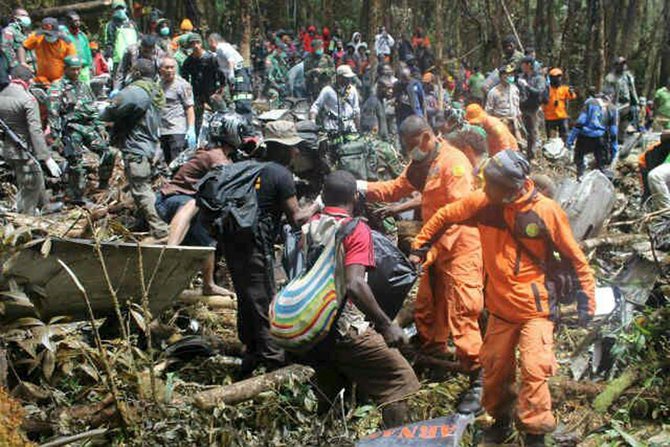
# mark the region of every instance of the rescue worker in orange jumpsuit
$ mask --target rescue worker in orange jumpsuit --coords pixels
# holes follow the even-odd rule
[[[426,223],[414,242],[411,261],[419,263],[434,237],[446,226],[465,223],[476,224],[480,232],[486,276],[486,306],[490,316],[480,356],[483,368],[483,406],[496,421],[485,434],[485,444],[502,444],[512,433],[513,408],[515,401],[517,426],[526,436],[526,446],[544,446],[545,434],[554,430],[557,425],[551,410],[551,399],[547,381],[556,371],[556,362],[553,350],[553,315],[556,311],[556,297],[550,295],[545,285],[546,277],[539,262],[558,252],[562,258],[570,261],[578,280],[577,306],[580,322],[585,325],[591,320],[595,310],[595,280],[585,257],[573,236],[567,216],[557,203],[537,192],[534,183],[529,177],[530,165],[520,151],[504,150],[491,159],[483,169],[484,189],[473,192],[462,199],[444,206]],[[515,393],[517,348],[519,352],[521,382],[517,398]]]
[[[420,281],[414,317],[424,352],[444,354],[449,336],[452,337],[462,369],[470,374],[471,386],[460,402],[459,411],[463,413],[474,413],[481,410],[481,382],[479,353],[482,342],[478,319],[483,307],[483,270],[479,234],[476,228],[456,225],[441,234],[431,253],[431,261]],[[394,202],[407,197],[417,190],[422,194],[421,208],[423,219],[429,219],[440,207],[464,197],[473,190],[472,166],[464,154],[444,141],[439,141],[424,118],[410,115],[402,124],[399,131],[401,142],[412,160],[403,173],[395,180],[384,182],[358,182],[358,188],[370,202]]]
[[[517,140],[506,125],[499,119],[486,113],[486,111],[478,104],[473,103],[467,106],[465,118],[470,124],[482,127],[486,133],[488,145],[489,156],[494,156],[499,152],[506,149],[513,149],[518,150]]]

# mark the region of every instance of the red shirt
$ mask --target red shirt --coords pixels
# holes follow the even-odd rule
[[[342,242],[345,251],[344,266],[357,265],[362,265],[369,269],[375,267],[374,250],[371,231],[369,227],[364,221],[360,221],[354,230]],[[346,210],[336,207],[325,207],[321,213],[328,214],[335,217],[343,216],[348,214]],[[317,214],[312,219],[319,219],[321,214]]]

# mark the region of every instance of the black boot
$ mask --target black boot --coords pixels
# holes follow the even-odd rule
[[[525,444],[524,442],[525,447],[545,447],[545,435],[543,434],[526,434],[525,437]]]
[[[382,417],[384,428],[389,429],[403,425],[407,421],[408,413],[408,406],[405,400],[388,404],[382,407]]]
[[[485,430],[482,444],[485,446],[502,444],[511,439],[513,435],[513,430],[511,418],[502,418],[496,420],[492,426]]]
[[[479,414],[482,410],[481,400],[483,388],[482,385],[482,372],[481,369],[475,371],[470,374],[470,387],[463,396],[457,408],[458,412],[462,414]]]

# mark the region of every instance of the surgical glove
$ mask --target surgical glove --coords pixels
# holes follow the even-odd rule
[[[52,177],[60,178],[60,177],[62,173],[59,166],[58,165],[53,159],[54,158],[50,158],[45,161],[45,164],[50,173],[51,173]]]
[[[194,126],[190,126],[187,130],[186,136],[187,144],[189,148],[195,148],[197,144],[197,139],[196,135],[195,128]]]
[[[363,194],[367,193],[368,187],[368,181],[358,180],[356,182],[356,187],[358,192]]]

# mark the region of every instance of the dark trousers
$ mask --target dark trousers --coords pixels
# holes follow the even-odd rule
[[[551,138],[551,132],[554,130],[558,130],[559,135],[561,139],[565,142],[567,141],[568,131],[568,119],[564,119],[560,120],[545,120],[545,127],[547,138]]]
[[[579,179],[583,175],[585,168],[584,161],[586,154],[593,153],[595,157],[597,170],[598,169],[602,171],[606,168],[609,161],[609,145],[607,144],[606,137],[594,137],[578,136],[575,147],[574,161],[577,169],[577,176]]]
[[[530,111],[522,111],[522,117],[523,123],[526,130],[527,136],[527,149],[529,157],[532,159],[537,149],[537,145],[539,140],[539,130],[538,125],[539,119],[537,110]]]
[[[263,249],[262,244],[251,240],[241,240],[237,238],[223,240],[224,254],[238,300],[238,315],[237,319],[238,333],[241,341],[246,347],[245,360],[245,366],[251,370],[259,361],[269,366],[277,366],[284,362],[284,351],[276,345],[270,334],[268,312],[270,303],[275,293],[272,254],[265,251],[273,251],[269,248]]]
[[[174,134],[170,135],[164,135],[160,137],[161,149],[162,149],[165,161],[169,165],[186,147],[186,136],[183,134]]]
[[[239,68],[234,71],[233,99],[235,106],[235,111],[240,114],[250,118],[253,112],[252,108],[253,92],[250,73],[248,68]]]

